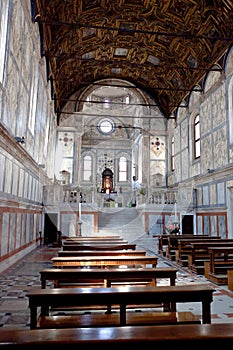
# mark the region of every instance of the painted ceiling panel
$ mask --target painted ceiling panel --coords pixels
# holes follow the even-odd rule
[[[115,78],[126,80],[148,93],[159,107],[167,119],[170,115],[187,96],[192,89],[203,77],[221,58],[233,42],[233,1],[227,0],[181,0],[91,0],[36,0],[35,22],[39,23],[42,41],[42,54],[46,56],[49,67],[49,76],[53,85],[55,103],[57,112],[61,112],[67,101],[76,91],[82,93],[83,89],[99,80]]]

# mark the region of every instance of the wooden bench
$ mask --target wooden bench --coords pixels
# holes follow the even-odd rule
[[[29,299],[30,317],[30,328],[34,329],[38,327],[38,309],[40,306],[40,317],[49,316],[49,312],[54,308],[63,307],[93,306],[98,305],[105,307],[109,305],[119,305],[120,314],[119,321],[119,326],[123,326],[127,325],[127,305],[133,305],[138,306],[144,304],[150,305],[157,304],[163,304],[166,312],[176,312],[176,303],[185,303],[200,302],[202,305],[202,323],[211,323],[211,304],[213,300],[214,289],[206,285],[189,285],[185,286],[136,287],[130,287],[124,288],[120,287],[108,288],[57,288],[47,289],[35,288],[30,290],[26,295]]]
[[[195,236],[196,237],[197,235],[191,234],[187,234],[183,235],[179,234],[178,235],[174,234],[163,234],[159,236],[158,237],[158,253],[162,255],[163,256],[169,255],[172,249],[177,248],[177,240],[181,238],[191,238]],[[198,235],[198,236],[202,237],[204,235]]]
[[[87,314],[83,313],[74,315],[62,315],[58,313],[58,315],[50,316],[39,316],[37,324],[37,328],[51,328],[62,329],[66,328],[89,327],[111,327],[115,326],[119,327],[120,321],[120,313],[118,312],[105,314],[92,312]],[[127,326],[151,325],[172,324],[200,324],[201,322],[199,318],[189,311],[183,312],[161,312],[157,311],[151,312],[147,311],[145,312],[141,311],[128,311],[126,317],[126,322]]]
[[[97,251],[102,250],[135,250],[136,248],[136,244],[114,244],[108,245],[110,244],[93,245],[93,242],[92,244],[86,245],[87,244],[79,245],[72,245],[67,244],[62,246],[62,250],[66,251],[71,250],[75,251],[74,250],[78,251],[83,250],[93,250]]]
[[[109,243],[108,242],[120,241],[126,240],[122,237],[118,236],[119,237],[114,236],[110,237],[111,236],[99,236],[101,237],[93,236],[88,236],[82,237],[84,236],[79,236],[77,237],[70,237],[65,239],[64,242],[82,242],[91,241],[105,242]]]
[[[229,290],[233,291],[233,269],[228,269],[227,271],[228,287]]]
[[[135,266],[133,267],[141,266],[146,267],[147,265],[151,265],[156,268],[158,260],[158,256],[154,255],[148,256],[130,256],[124,255],[126,256],[92,256],[76,257],[72,256],[70,257],[53,257],[51,260],[53,264],[53,267],[63,268],[70,267],[96,267],[98,266],[104,268],[112,266],[119,266],[123,265],[128,266]]]
[[[213,324],[204,324],[160,325],[116,327],[100,327],[88,328],[50,329],[20,330],[1,329],[0,336],[0,349],[26,350],[30,349],[39,350],[43,349],[47,350],[53,347],[60,347],[65,346],[67,350],[85,350],[89,349],[94,350],[99,346],[103,350],[120,350],[128,350],[134,347],[152,347],[156,349],[170,349],[177,348],[180,350],[197,350],[195,349],[204,350],[208,348],[215,350],[222,348],[229,349],[233,346],[233,323],[217,323]]]
[[[166,249],[168,242],[168,238],[170,237],[170,233],[169,235],[167,234],[163,234],[159,236],[158,237],[158,252],[160,255],[165,256],[166,254]]]
[[[57,255],[61,257],[70,256],[126,256],[124,255],[130,256],[128,255],[137,256],[145,256],[146,254],[146,250],[139,250],[135,249],[137,250],[111,250],[113,251],[103,250],[96,251],[92,250],[72,251],[66,251],[62,250],[58,251]]]
[[[99,282],[103,283],[105,287],[111,287],[112,283],[121,282],[144,281],[152,281],[153,284],[156,285],[156,280],[160,278],[165,278],[169,279],[171,285],[175,285],[177,270],[176,268],[159,268],[143,268],[135,269],[137,268],[117,269],[51,269],[44,269],[40,271],[41,281],[41,287],[46,289],[46,282],[50,280],[50,281],[54,281],[54,287],[58,287],[63,283],[73,284],[74,283],[88,283]]]
[[[82,241],[72,240],[66,240],[62,242],[62,244],[63,246],[68,245],[106,245],[123,244],[128,244],[128,241],[124,239],[107,240],[96,240],[92,239],[94,240],[86,240]]]
[[[75,239],[79,240],[92,239],[92,238],[94,239],[98,238],[99,239],[115,239],[122,238],[122,236],[118,235],[99,235],[93,234],[93,235],[77,236],[68,236],[66,237],[67,241],[68,239],[77,240]]]
[[[188,258],[192,251],[191,246],[192,243],[213,242],[219,241],[222,239],[219,237],[211,237],[207,236],[197,237],[197,235],[195,239],[191,238],[180,238],[177,242],[177,248],[175,252],[175,260],[179,265],[187,267],[188,265]]]
[[[228,284],[228,270],[233,269],[233,245],[230,247],[209,247],[208,252],[209,250],[210,259],[204,263],[204,269],[205,269],[204,273],[206,278],[212,282],[216,283],[217,285],[221,285]]]
[[[191,252],[188,257],[188,267],[191,271],[196,273],[199,274],[203,274],[205,273],[204,268],[204,264],[206,261],[210,261],[210,249],[215,248],[219,251],[218,248],[222,247],[223,251],[221,251],[221,254],[223,254],[225,246],[226,247],[232,247],[233,249],[233,239],[223,239],[215,241],[195,242],[191,243],[190,248],[191,248]]]

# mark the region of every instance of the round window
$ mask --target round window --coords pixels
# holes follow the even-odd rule
[[[104,119],[99,122],[98,127],[99,132],[101,132],[103,134],[111,134],[114,130],[114,124],[111,120],[107,119]]]

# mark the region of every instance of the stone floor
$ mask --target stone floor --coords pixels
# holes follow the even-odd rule
[[[39,271],[45,268],[53,267],[50,258],[57,255],[57,251],[61,248],[54,248],[42,245],[22,259],[0,274],[0,327],[10,329],[29,329],[29,315],[28,300],[25,294],[33,287],[41,287]],[[227,286],[218,286],[209,282],[204,276],[192,274],[188,269],[182,269],[174,263],[167,259],[159,256],[158,266],[173,266],[178,267],[179,271],[178,270],[176,285],[189,284],[207,284],[215,289],[213,302],[211,307],[212,319],[212,323],[233,323],[233,292],[229,291]],[[157,239],[147,235],[144,235],[136,241],[131,243],[136,243],[138,249],[146,249],[148,255],[157,254],[158,243]],[[191,311],[201,318],[201,304],[197,303],[183,303],[177,305],[178,311]],[[158,280],[158,285],[169,284],[169,281],[165,279]],[[52,283],[48,285],[52,287]]]

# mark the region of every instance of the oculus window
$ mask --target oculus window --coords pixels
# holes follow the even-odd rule
[[[108,135],[112,134],[115,129],[115,126],[112,120],[108,119],[104,119],[100,120],[100,121],[98,125],[98,131],[103,134]]]

